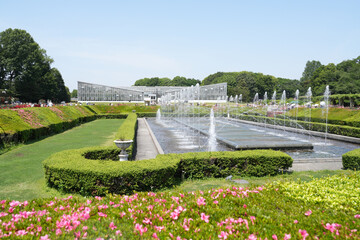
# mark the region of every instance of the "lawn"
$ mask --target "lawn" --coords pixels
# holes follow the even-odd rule
[[[42,165],[42,161],[54,153],[64,150],[100,145],[110,145],[115,137],[115,134],[124,120],[118,119],[103,119],[87,123],[62,133],[46,138],[42,140],[24,145],[17,148],[4,154],[0,155],[0,167],[1,171],[0,178],[0,199],[29,200],[34,198],[49,197],[59,193],[45,187],[45,180]]]

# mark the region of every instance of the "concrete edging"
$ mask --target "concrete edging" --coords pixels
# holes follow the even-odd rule
[[[164,152],[159,143],[157,140],[157,139],[151,129],[150,126],[149,126],[147,121],[146,118],[143,118],[146,126],[148,130],[154,144],[159,154],[164,154]]]

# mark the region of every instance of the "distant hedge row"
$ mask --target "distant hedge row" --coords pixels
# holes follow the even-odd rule
[[[100,118],[121,118],[125,119],[133,111],[129,111],[129,107],[120,106],[117,108],[118,112],[111,114],[103,114],[99,111],[97,112],[88,106],[58,106],[54,107],[39,107],[19,109],[14,110],[8,109],[0,109],[0,147],[6,143],[15,142],[25,142],[58,133],[78,125]],[[157,112],[135,112],[140,117],[155,117]],[[151,108],[138,106],[137,109],[142,110],[155,111]],[[125,112],[121,112],[122,109]]]
[[[58,106],[60,107],[39,108],[11,109],[4,109],[0,110],[0,121],[1,133],[0,143],[3,144],[6,142],[25,142],[32,139],[37,139],[41,137],[61,132],[85,122],[91,121],[97,118],[95,115],[85,108],[80,106]]]
[[[240,115],[232,115],[231,117],[238,119],[256,122],[262,123],[266,123],[271,125],[275,123],[275,125],[291,127],[295,128],[296,127],[307,130],[322,132],[326,132],[326,124],[324,123],[311,122],[301,121],[300,120],[296,121],[291,119],[283,119],[283,116],[279,116],[275,118],[273,117],[268,117],[252,115],[246,115],[242,114]],[[327,133],[360,138],[360,128],[339,125],[327,124]]]
[[[247,176],[257,176],[274,175],[278,173],[280,169],[287,169],[292,166],[293,159],[288,155],[281,152],[270,150],[237,151],[235,152],[209,152],[159,155],[154,159],[138,161],[125,161],[127,162],[114,161],[117,157],[118,151],[111,148],[92,147],[65,151],[54,154],[44,161],[45,175],[48,185],[67,192],[77,192],[84,195],[102,195],[108,192],[120,194],[128,194],[134,191],[149,191],[175,185],[183,179],[191,178],[196,179],[207,177],[225,177],[231,174]],[[88,159],[89,156],[95,157],[98,159]]]

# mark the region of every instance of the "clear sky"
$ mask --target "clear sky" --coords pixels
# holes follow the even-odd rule
[[[67,86],[72,90],[77,88],[77,80],[113,86],[131,86],[136,80],[146,77],[168,77],[183,76],[201,80],[210,74],[220,71],[252,71],[285,78],[300,79],[307,60],[318,60],[323,64],[338,63],[344,60],[356,58],[360,55],[360,0],[303,0],[299,1],[253,0],[244,1],[178,0],[157,1],[149,0],[138,1],[102,0],[95,1],[87,0],[32,0],[0,0],[0,31],[10,28],[26,29],[54,61],[53,66],[60,70]]]

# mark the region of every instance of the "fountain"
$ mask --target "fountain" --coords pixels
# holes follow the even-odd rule
[[[216,139],[215,124],[215,120],[213,108],[211,108],[210,113],[210,125],[209,129],[208,150],[211,151],[216,151],[217,142]]]
[[[161,121],[161,113],[160,109],[158,109],[156,115],[156,119],[157,121]]]
[[[259,99],[259,95],[257,92],[254,97],[253,102],[253,103],[255,107],[258,103]]]
[[[308,109],[309,107],[308,122],[309,137],[310,139],[311,121],[311,110],[312,104],[311,100],[312,94],[311,87],[309,87],[306,94],[307,102],[305,105]]]
[[[297,122],[298,111],[299,101],[299,90],[297,89],[295,93],[295,97],[296,103],[295,102],[296,106],[295,104],[296,108],[296,114],[295,112],[296,116],[295,121],[296,128],[298,127]]]
[[[234,97],[214,96],[209,87],[207,94],[203,93],[201,88],[194,86],[177,93],[170,93],[162,99],[162,110],[158,110],[157,119],[161,118],[161,123],[154,119],[148,121],[160,144],[166,153],[175,153],[201,151],[221,151],[249,149],[278,149],[286,152],[296,159],[323,158],[341,157],[342,153],[358,146],[335,142],[327,137],[324,145],[324,137],[320,138],[305,130],[311,123],[310,117],[305,124],[298,122],[299,91],[295,91],[295,107],[292,103],[291,108],[297,107],[293,122],[297,125],[292,130],[285,126],[288,120],[285,113],[287,110],[286,91],[282,91],[281,99],[277,103],[275,90],[270,103],[267,92],[263,95],[264,102],[259,109],[259,94],[255,94],[253,108],[246,108],[246,113],[238,114],[241,106],[229,104],[226,100],[242,102],[242,93]],[[274,125],[269,125],[268,122],[258,121],[258,115],[265,107],[270,121],[274,116]],[[210,97],[215,105],[210,107],[196,104],[203,100],[204,94]],[[305,104],[309,109],[309,117],[311,113],[311,87],[306,94],[308,100]],[[324,111],[328,111],[328,98],[330,93],[327,88],[324,94],[324,99],[326,103]],[[275,117],[282,110],[284,121],[279,120]],[[280,126],[275,125],[280,122]]]
[[[326,123],[325,140],[325,145],[327,141],[328,125],[327,127],[328,120],[328,116],[329,104],[329,100],[330,94],[329,85],[327,85],[324,93],[324,98],[326,113]]]
[[[282,94],[280,103],[284,104],[283,105],[283,126],[285,127],[285,114],[287,109],[286,104],[286,91],[284,90]],[[284,129],[285,132],[285,128]]]

